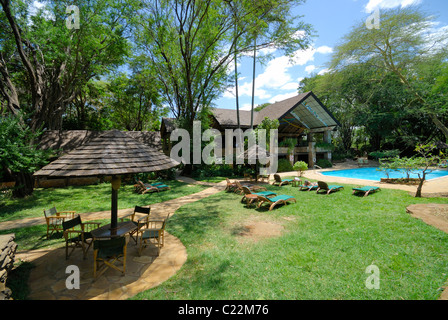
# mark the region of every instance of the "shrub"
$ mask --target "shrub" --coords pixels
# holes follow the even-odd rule
[[[400,153],[401,152],[397,149],[393,149],[395,150],[391,150],[377,151],[371,152],[368,154],[376,160],[378,160],[384,158],[393,158],[399,155]]]
[[[320,167],[323,168],[331,168],[333,166],[331,162],[329,160],[325,159],[319,159],[316,164]]]
[[[299,172],[299,176],[302,176],[302,173],[308,169],[308,164],[306,162],[302,161],[298,161],[293,165],[293,169]]]
[[[278,172],[288,172],[293,171],[293,167],[290,162],[289,160],[285,159],[279,159],[278,162]]]

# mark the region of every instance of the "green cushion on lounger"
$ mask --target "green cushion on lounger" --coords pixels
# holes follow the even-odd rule
[[[276,193],[269,191],[261,191],[263,192],[252,193],[254,194],[267,197],[267,196],[276,195]]]
[[[379,188],[380,187],[366,186],[365,187],[357,188],[353,188],[353,190],[363,192],[372,191],[370,190],[374,191],[372,190],[378,190]]]
[[[169,186],[164,184],[158,184],[160,185],[156,185],[153,187],[160,188],[169,188]]]
[[[318,186],[316,185],[308,186],[304,185],[300,185],[302,186],[298,186],[304,189],[306,189],[313,190],[318,188]]]
[[[278,196],[270,198],[266,198],[271,202],[275,202],[279,200],[287,200],[293,198],[294,198],[294,197],[287,195],[278,195]]]

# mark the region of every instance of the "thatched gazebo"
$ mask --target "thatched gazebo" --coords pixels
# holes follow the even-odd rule
[[[116,231],[118,218],[117,215],[117,200],[118,190],[121,184],[121,176],[132,174],[158,171],[172,168],[180,164],[159,151],[141,143],[125,134],[117,130],[107,131],[84,144],[71,151],[34,173],[34,177],[61,177],[65,178],[74,177],[89,177],[93,176],[102,177],[108,176],[112,177],[111,230],[112,234]]]

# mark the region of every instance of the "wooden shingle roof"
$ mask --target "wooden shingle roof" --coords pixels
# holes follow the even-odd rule
[[[333,116],[329,110],[324,106],[314,94],[310,91],[272,104],[267,106],[258,112],[254,112],[254,119],[253,123],[254,127],[258,126],[265,118],[281,120],[281,126],[283,122],[299,126],[304,128],[311,129],[333,128],[341,125]],[[226,109],[214,108],[212,111],[214,116],[220,125],[224,127],[228,127],[232,128],[237,126],[237,121],[236,110],[232,109]],[[250,127],[250,119],[251,115],[250,111],[240,111],[240,124],[242,129]]]
[[[158,171],[172,168],[178,165],[179,163],[168,157],[160,151],[142,143],[118,130],[107,131],[95,137],[52,162],[35,173],[34,176],[39,177],[69,177],[119,175]]]

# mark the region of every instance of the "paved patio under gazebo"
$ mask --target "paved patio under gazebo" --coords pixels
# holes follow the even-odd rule
[[[112,269],[108,270],[96,280],[93,279],[93,252],[91,247],[85,261],[82,257],[82,250],[75,250],[68,260],[65,259],[65,248],[62,240],[60,247],[48,249],[17,252],[15,259],[32,262],[36,267],[32,269],[29,281],[30,292],[29,299],[39,300],[122,300],[130,298],[140,292],[154,287],[167,280],[179,270],[188,258],[186,249],[179,239],[166,232],[165,244],[157,257],[155,247],[148,247],[142,251],[142,256],[138,257],[136,243],[131,239],[128,244],[126,275],[122,276],[119,272]],[[217,184],[209,184],[211,187],[197,193],[151,205],[151,216],[155,218],[165,217],[168,212],[174,213],[180,206],[200,200],[225,189],[225,181]],[[79,267],[80,273],[80,289],[66,289],[66,281],[70,274],[65,272],[68,265],[75,265]],[[0,229],[10,229],[12,222],[17,228],[21,222],[25,226],[29,226],[46,223],[43,218],[38,219],[30,218],[29,221],[25,220],[0,223]],[[108,218],[111,211],[88,213],[79,213],[84,221]],[[132,212],[132,208],[118,210],[118,218]],[[193,183],[193,180],[189,179],[184,182]]]
[[[29,281],[30,291],[29,300],[120,300],[130,298],[138,293],[156,286],[168,279],[176,273],[186,261],[187,257],[186,249],[176,237],[166,233],[165,244],[158,257],[156,254],[158,250],[154,247],[147,247],[139,257],[137,253],[137,247],[131,240],[128,245],[126,273],[123,277],[118,271],[110,268],[102,275],[95,280],[93,276],[93,251],[89,250],[87,259],[83,259],[82,250],[75,250],[68,260],[65,259],[65,246],[54,249],[38,250],[16,254],[16,259],[22,259],[33,262],[35,266],[32,270]],[[72,274],[65,269],[71,265],[78,267],[80,272],[80,289],[68,289],[66,284],[67,278]]]

